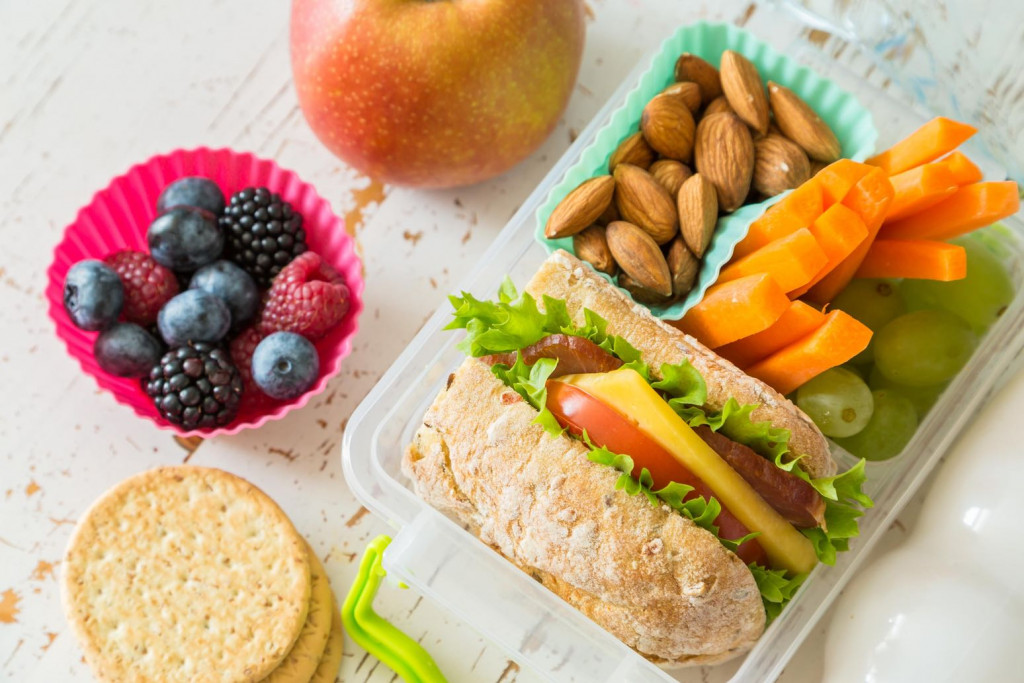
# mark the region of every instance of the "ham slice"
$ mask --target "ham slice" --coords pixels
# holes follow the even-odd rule
[[[588,339],[564,334],[552,334],[525,348],[520,351],[526,364],[531,365],[541,358],[554,358],[558,360],[557,366],[551,377],[557,377],[569,374],[607,372],[617,369],[622,366],[623,362]],[[516,352],[508,352],[480,357],[487,365],[503,364],[511,367],[516,361]]]
[[[695,428],[696,433],[724,460],[745,479],[763,499],[788,521],[798,528],[808,528],[824,525],[825,501],[810,484],[791,473],[778,468],[775,464],[746,446],[735,442],[723,435],[713,431],[705,425]]]

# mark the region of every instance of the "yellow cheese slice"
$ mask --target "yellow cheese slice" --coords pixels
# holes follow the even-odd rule
[[[800,574],[810,572],[818,562],[812,543],[777,512],[730,466],[687,425],[658,393],[635,371],[628,367],[610,372],[561,376],[558,380],[575,386],[634,420],[640,429],[708,485],[722,504],[750,530],[760,532],[757,541],[764,549],[772,566]]]

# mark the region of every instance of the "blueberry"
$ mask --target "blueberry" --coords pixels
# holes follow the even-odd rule
[[[165,342],[172,347],[183,346],[190,342],[217,342],[225,336],[231,326],[231,316],[227,305],[218,297],[199,289],[190,289],[172,298],[159,312],[157,322],[159,331]]]
[[[155,337],[138,325],[131,323],[116,323],[98,336],[93,347],[94,356],[101,368],[108,373],[124,377],[139,377],[149,374],[150,370],[159,362],[163,351],[161,344]]]
[[[84,330],[94,331],[105,329],[116,321],[122,309],[124,301],[124,290],[122,282],[116,272],[98,260],[90,259],[75,263],[66,274],[63,296],[65,308],[74,324]]]
[[[157,202],[157,212],[162,213],[175,206],[188,206],[200,208],[219,216],[223,212],[225,205],[225,197],[216,183],[206,177],[191,176],[184,177],[169,184],[161,193]]]
[[[289,332],[275,332],[264,339],[257,345],[252,358],[252,372],[253,378],[259,388],[270,397],[280,400],[292,399],[302,394],[310,388],[319,375],[319,360],[317,352],[313,344],[300,335]]]
[[[224,236],[219,226],[215,215],[203,209],[186,206],[176,206],[162,213],[150,224],[147,234],[148,243],[152,257],[159,263],[175,271],[192,271],[218,258],[224,246]]]
[[[255,282],[242,268],[230,261],[220,260],[200,268],[192,277],[188,288],[202,290],[221,298],[229,308],[233,326],[239,327],[252,317],[257,311],[260,303],[260,292]]]

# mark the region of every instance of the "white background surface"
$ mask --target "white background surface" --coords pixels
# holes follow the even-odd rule
[[[368,539],[389,530],[354,501],[341,476],[340,441],[351,411],[450,289],[454,288],[517,207],[638,60],[680,24],[702,18],[737,20],[760,32],[785,30],[745,1],[589,0],[587,45],[579,81],[563,120],[543,148],[502,178],[471,188],[432,193],[383,186],[352,171],[317,145],[297,106],[288,60],[288,4],[284,2],[134,2],[130,0],[0,1],[0,330],[0,680],[29,681],[91,680],[64,621],[57,591],[60,558],[75,521],[93,499],[125,476],[154,466],[184,462],[224,468],[248,478],[276,498],[324,561],[335,591],[343,594],[354,576],[358,554]],[[64,226],[108,179],[156,153],[204,144],[253,151],[299,173],[343,214],[364,258],[367,287],[360,334],[340,375],[307,407],[261,429],[198,443],[182,443],[120,406],[78,370],[55,337],[44,307],[45,270]],[[388,588],[377,601],[379,611],[427,646],[451,681],[531,681],[535,679],[442,610],[410,593]],[[392,681],[394,675],[348,640],[342,671],[344,681]],[[788,666],[783,682],[820,679],[820,626]],[[728,667],[702,671],[704,681],[726,680]]]

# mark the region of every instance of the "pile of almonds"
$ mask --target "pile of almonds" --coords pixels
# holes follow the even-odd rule
[[[647,304],[665,304],[684,297],[693,287],[719,215],[799,186],[820,167],[839,158],[841,145],[832,131],[802,99],[785,87],[769,81],[767,93],[755,66],[739,53],[726,50],[721,58],[721,72],[702,58],[685,52],[675,63],[675,81],[647,103],[643,111],[638,131],[622,141],[609,159],[609,173],[586,180],[566,196],[553,211],[544,230],[548,240],[572,236],[575,255],[612,277],[638,301]]]

